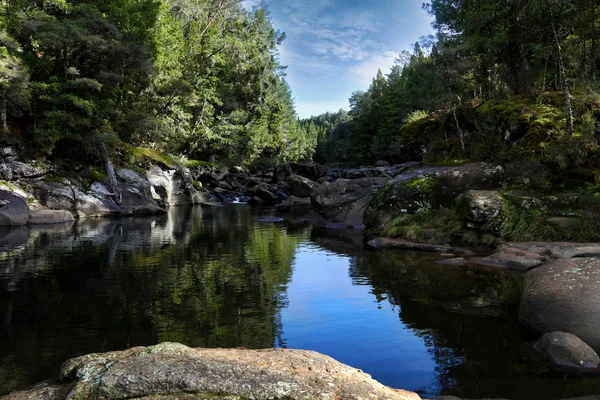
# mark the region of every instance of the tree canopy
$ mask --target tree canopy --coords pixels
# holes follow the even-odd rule
[[[217,158],[225,162],[237,162],[266,157],[281,161],[306,159],[311,156],[316,142],[297,124],[291,90],[285,80],[285,68],[278,62],[278,47],[285,38],[285,34],[275,30],[264,5],[248,10],[237,0],[13,0],[2,3],[0,17],[0,95],[2,100],[3,130],[21,138],[32,151],[54,156],[88,158],[97,157],[100,142],[115,146],[140,145],[199,159]]]

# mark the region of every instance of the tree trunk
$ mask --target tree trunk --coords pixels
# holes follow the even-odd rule
[[[0,128],[2,132],[0,133],[8,133],[7,116],[7,98],[6,93],[1,94],[0,107]]]
[[[113,165],[110,159],[108,151],[105,144],[101,143],[101,149],[102,157],[104,161],[106,170],[110,183],[113,195],[115,199],[115,203],[120,206],[122,202],[122,195],[114,170]]]
[[[453,113],[456,124],[459,134],[459,136],[463,153],[465,152],[465,147],[464,134],[461,128],[460,127],[456,112],[456,107],[453,108]]]
[[[574,128],[573,125],[573,115],[571,102],[570,97],[570,93],[568,84],[567,77],[564,65],[564,61],[560,44],[554,21],[554,18],[550,4],[548,0],[546,0],[546,4],[549,12],[554,39],[557,54],[560,78],[565,99],[565,106],[567,114],[567,131],[572,137]]]

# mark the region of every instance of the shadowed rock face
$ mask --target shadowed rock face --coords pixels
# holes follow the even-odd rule
[[[5,397],[4,400],[17,400],[30,398],[61,399],[137,399],[158,396],[165,399],[201,398],[254,399],[368,399],[411,400],[421,399],[415,393],[392,389],[382,385],[363,372],[340,363],[329,357],[309,351],[277,349],[267,350],[223,349],[193,349],[177,343],[164,343],[151,347],[139,347],[124,351],[88,355],[68,360],[61,369],[60,378],[63,383],[58,385],[42,384],[27,391],[14,393]]]
[[[596,369],[600,363],[600,358],[593,349],[576,336],[565,332],[552,332],[544,335],[534,346],[536,351],[554,365],[561,367],[584,369]]]
[[[600,351],[600,284],[600,258],[576,258],[568,260],[557,260],[546,264],[531,271],[526,274],[524,290],[519,312],[520,321],[529,328],[542,333],[558,331],[567,332],[577,336],[593,348],[596,352]]]
[[[409,170],[397,176],[373,195],[364,213],[364,221],[366,226],[377,231],[394,218],[405,213],[413,213],[423,207],[439,208],[441,206],[449,207],[453,204],[458,196],[469,190],[488,190],[498,188],[503,178],[503,171],[502,167],[480,162],[453,167],[423,167]]]
[[[26,225],[29,220],[29,209],[26,200],[23,198],[7,191],[0,190],[0,226],[19,226]]]

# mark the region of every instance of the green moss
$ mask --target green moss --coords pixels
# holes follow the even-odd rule
[[[103,171],[101,171],[93,167],[91,167],[88,172],[86,179],[87,181],[91,181],[92,183],[103,179],[108,179],[108,178],[107,174]]]
[[[188,161],[184,163],[184,166],[188,168],[194,168],[205,167],[210,168],[214,166],[212,163],[206,161],[196,160],[188,160]]]
[[[405,188],[410,189],[417,190],[425,195],[430,195],[434,193],[438,185],[438,180],[437,175],[432,173],[433,174],[425,174],[424,176],[416,178],[405,183],[403,185]]]
[[[180,164],[177,161],[172,155],[155,150],[143,147],[136,147],[132,146],[127,148],[127,152],[131,158],[131,162],[135,164],[138,163],[161,163],[165,165],[170,168],[174,168]]]
[[[12,192],[16,191],[14,190],[16,189],[14,185],[9,182],[4,180],[0,180],[0,186],[3,186],[7,188]]]

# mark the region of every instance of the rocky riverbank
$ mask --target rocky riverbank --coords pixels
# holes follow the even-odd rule
[[[192,348],[176,343],[163,343],[152,347],[136,347],[128,350],[86,355],[68,360],[61,367],[59,377],[38,384],[28,389],[0,397],[4,400],[51,400],[138,399],[187,400],[212,399],[331,399],[358,400],[362,399],[421,400],[417,393],[387,387],[374,380],[364,372],[338,362],[330,357],[311,351],[280,349],[250,350],[246,349],[216,349]],[[461,400],[457,397],[442,396],[436,400]],[[546,347],[556,346],[552,338],[548,336]],[[578,400],[595,400],[596,396],[589,396]]]
[[[164,343],[156,346],[145,348],[140,347],[118,352],[88,355],[72,359],[63,364],[58,379],[42,383],[24,391],[11,394],[1,398],[7,400],[44,399],[48,400],[79,399],[187,399],[362,399],[419,400],[419,396],[415,393],[389,388],[375,381],[368,375],[361,371],[340,363],[329,357],[310,351],[279,349],[262,350],[232,349],[193,349],[177,343]]]

